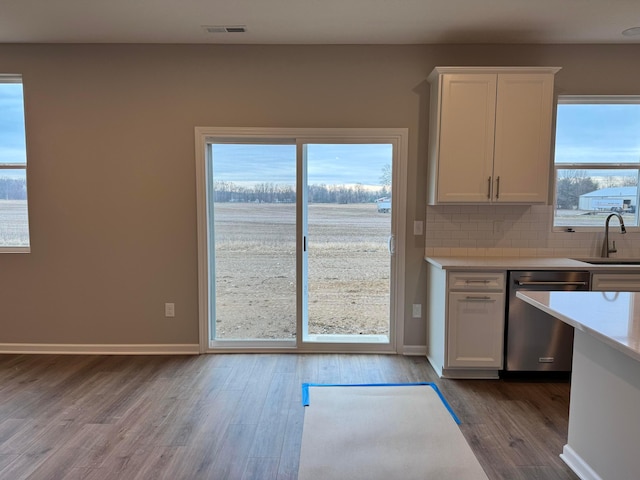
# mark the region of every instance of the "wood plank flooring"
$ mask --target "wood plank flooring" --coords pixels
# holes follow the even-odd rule
[[[558,457],[567,435],[569,383],[500,381],[459,381],[438,379],[425,358],[389,355],[223,354],[195,356],[110,356],[0,355],[0,479],[79,479],[94,480],[117,479],[233,479],[296,479],[304,414],[301,404],[301,383],[379,383],[433,381],[437,384],[461,420],[463,432],[490,479],[556,480],[577,478]]]

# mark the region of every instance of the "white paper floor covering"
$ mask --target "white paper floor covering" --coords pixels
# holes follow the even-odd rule
[[[460,480],[487,480],[485,474],[450,413],[435,390],[429,385],[401,386],[309,386],[309,406],[305,407],[305,412],[298,480],[366,479],[370,480],[411,479]]]

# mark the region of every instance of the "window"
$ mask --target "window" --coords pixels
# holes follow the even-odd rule
[[[29,235],[26,178],[26,167],[27,169],[23,92],[21,75],[4,75],[0,74],[0,252],[29,252]]]
[[[555,158],[555,176],[556,180],[554,226],[560,229],[575,228],[585,230],[596,227],[601,228],[607,215],[613,213],[623,215],[626,226],[638,226],[638,184],[640,168],[640,96],[625,97],[615,96],[559,96],[557,110]]]

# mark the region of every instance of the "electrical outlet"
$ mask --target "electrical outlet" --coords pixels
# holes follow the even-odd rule
[[[173,303],[165,303],[165,317],[175,317],[175,304]]]
[[[412,314],[413,318],[420,318],[422,317],[421,310],[421,304],[413,304],[412,309]]]
[[[423,233],[423,222],[418,220],[417,220],[415,221],[414,222],[414,235],[422,235]]]

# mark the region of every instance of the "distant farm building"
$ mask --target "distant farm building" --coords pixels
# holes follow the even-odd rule
[[[579,196],[579,204],[578,208],[581,210],[604,211],[621,211],[626,210],[632,207],[635,209],[637,201],[637,186],[631,186],[627,187],[611,187],[593,191]]]
[[[391,210],[391,198],[389,197],[384,197],[376,200],[377,207],[377,211],[380,213],[389,213]]]

